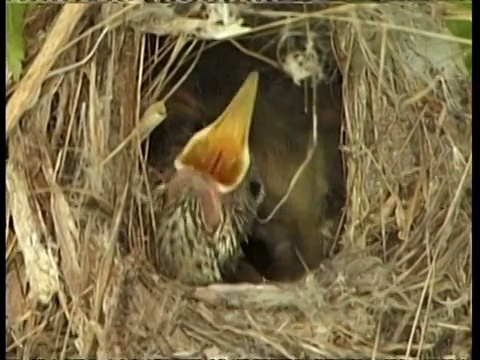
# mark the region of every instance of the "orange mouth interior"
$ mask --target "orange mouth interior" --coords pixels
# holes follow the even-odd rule
[[[181,161],[184,166],[190,166],[201,172],[206,173],[213,177],[217,182],[225,186],[234,186],[237,178],[242,177],[242,170],[245,166],[243,156],[242,158],[243,151],[242,147],[232,137],[227,134],[211,134],[207,139],[194,143],[186,154],[184,154]]]
[[[244,178],[250,165],[250,158],[248,141],[255,103],[258,80],[258,73],[254,72],[249,75],[222,114],[211,124],[193,135],[175,161],[175,167],[179,169],[187,166],[208,174],[216,181],[221,192],[229,192],[235,189]]]

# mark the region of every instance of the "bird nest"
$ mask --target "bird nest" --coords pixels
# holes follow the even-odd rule
[[[171,6],[151,4],[44,5],[33,9],[26,24],[27,47],[26,74],[17,84],[8,84],[7,237],[7,351],[14,356],[39,357],[118,356],[129,357],[311,357],[316,358],[388,356],[468,355],[471,344],[471,167],[472,163],[470,81],[459,56],[461,39],[451,36],[438,18],[438,4],[335,4],[305,12],[304,6],[277,8],[265,5],[196,5],[196,15],[188,5]],[[277,46],[296,43],[295,57],[287,51],[275,61],[297,82],[322,75],[322,54],[315,46],[316,25],[331,28],[332,58],[343,77],[345,142],[342,146],[347,172],[347,201],[341,251],[304,280],[293,284],[217,284],[196,289],[163,279],[153,271],[141,248],[153,232],[145,207],[153,201],[145,192],[146,166],[140,144],[165,116],[165,108],[155,93],[194,38],[218,42],[253,34],[277,41]],[[145,33],[167,36],[168,63],[155,86],[145,85],[151,59],[144,59]],[[132,244],[126,254],[118,247],[121,237]]]

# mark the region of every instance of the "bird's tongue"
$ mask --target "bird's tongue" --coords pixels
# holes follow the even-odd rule
[[[170,181],[170,188],[173,193],[182,191],[186,189],[192,190],[194,195],[199,203],[202,214],[202,220],[208,233],[214,233],[220,224],[222,217],[222,212],[221,195],[218,190],[215,180],[210,178],[210,176],[203,174],[191,168],[185,168],[176,171],[176,172]]]
[[[221,205],[219,195],[216,189],[211,186],[207,185],[204,189],[198,191],[198,196],[201,208],[203,215],[204,224],[208,233],[214,233],[220,224],[222,215],[221,209]]]

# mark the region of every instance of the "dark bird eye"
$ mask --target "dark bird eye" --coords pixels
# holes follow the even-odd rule
[[[253,179],[255,180],[250,180],[249,185],[249,191],[252,196],[255,200],[256,203],[261,203],[263,200],[265,194],[264,187],[261,181],[257,180]]]

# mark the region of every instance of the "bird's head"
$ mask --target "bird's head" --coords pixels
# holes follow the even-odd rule
[[[198,212],[203,223],[205,230],[212,233],[218,229],[225,215],[225,205],[233,203],[242,194],[238,194],[240,190],[252,191],[251,184],[245,185],[250,175],[251,160],[249,148],[249,137],[256,97],[258,80],[258,73],[252,72],[247,78],[231,101],[219,117],[212,123],[194,134],[180,152],[174,161],[175,172],[167,186],[171,197],[184,202],[189,202],[191,210]]]

